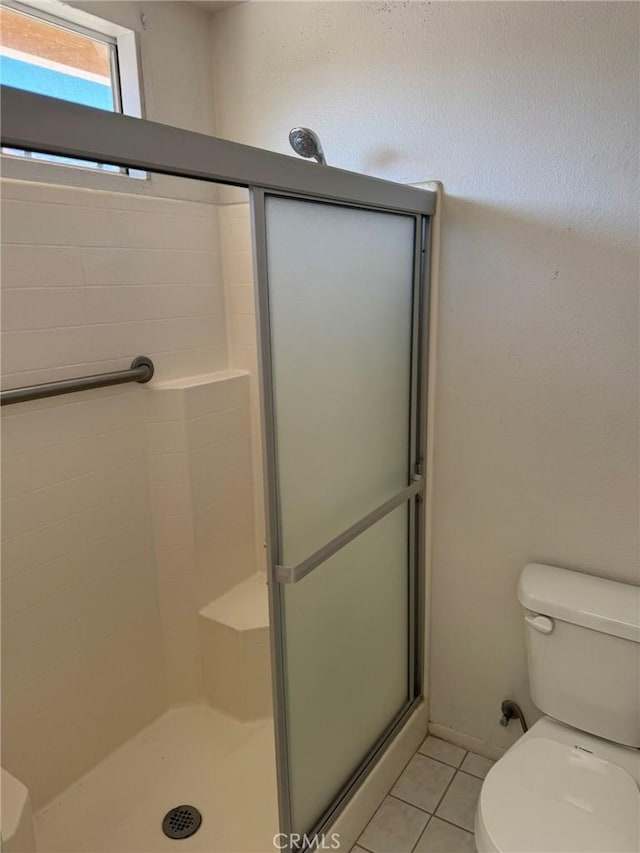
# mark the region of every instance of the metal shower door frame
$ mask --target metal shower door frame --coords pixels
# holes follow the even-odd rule
[[[428,328],[430,225],[436,206],[437,193],[327,166],[321,166],[288,156],[121,114],[112,113],[0,85],[0,142],[7,147],[117,165],[128,169],[249,188],[253,222],[255,278],[259,309],[259,335],[263,381],[262,402],[267,528],[271,535],[268,550],[270,566],[269,586],[274,677],[274,702],[281,832],[291,832],[290,796],[286,758],[286,725],[282,675],[281,584],[294,578],[276,574],[277,514],[277,495],[273,492],[275,467],[272,440],[273,407],[270,366],[264,201],[266,194],[279,194],[310,201],[413,216],[415,220],[414,289],[411,381],[411,460],[413,468],[404,498],[409,504],[410,615],[411,645],[407,704],[369,752],[315,829],[319,833],[328,828],[420,701],[422,692],[424,547],[425,513],[423,491],[427,412],[427,332]],[[365,518],[347,532],[352,537],[377,519]],[[103,173],[107,192],[110,174]]]
[[[407,701],[343,786],[316,825],[306,833],[310,839],[322,836],[330,827],[422,699],[424,601],[424,556],[425,513],[424,500],[426,433],[427,377],[430,234],[430,217],[418,212],[363,204],[347,198],[338,201],[321,196],[304,195],[251,187],[250,192],[253,243],[254,289],[256,300],[260,381],[267,571],[268,575],[272,673],[280,829],[289,842],[284,849],[293,853],[309,849],[305,844],[297,846],[291,840],[294,829],[292,818],[287,728],[286,675],[286,646],[283,585],[298,582],[374,524],[401,505],[408,504],[408,642],[409,646]],[[414,218],[414,260],[411,346],[408,483],[400,492],[372,511],[295,567],[280,565],[281,523],[279,509],[277,462],[278,454],[276,437],[269,296],[266,205],[267,197],[278,197],[383,213],[396,213]]]
[[[435,212],[437,193],[432,190],[425,190],[328,166],[323,167],[294,157],[119,113],[113,113],[0,85],[0,137],[2,146],[12,148],[116,165],[149,173],[196,179],[219,184],[259,188],[322,197],[328,200],[352,202],[390,210],[430,215]],[[108,176],[105,172],[105,190],[109,191]]]

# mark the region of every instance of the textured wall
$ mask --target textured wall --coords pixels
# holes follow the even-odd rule
[[[441,179],[445,185],[436,438],[430,703],[434,720],[498,745],[507,745],[517,732],[498,727],[499,701],[509,693],[534,714],[527,692],[523,634],[515,593],[518,571],[526,560],[547,561],[622,580],[638,581],[638,257],[636,244],[638,200],[638,7],[631,3],[244,3],[214,15],[217,133],[224,137],[288,153],[287,132],[295,124],[308,124],[319,132],[331,164],[405,182]]]
[[[150,120],[213,135],[214,119],[212,106],[213,90],[211,74],[210,36],[208,28],[209,15],[206,10],[182,1],[124,0],[74,0],[70,5],[94,15],[135,31],[138,35],[141,71],[144,91],[145,117]]]

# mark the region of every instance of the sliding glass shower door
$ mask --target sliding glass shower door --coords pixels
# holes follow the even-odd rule
[[[313,833],[323,826],[420,692],[416,646],[419,518],[420,464],[420,330],[424,303],[420,285],[424,241],[423,217],[253,190],[253,203],[261,344],[270,574],[282,824],[284,832]]]
[[[427,229],[438,199],[434,189],[422,190],[331,167],[321,167],[277,153],[1,86],[2,146],[180,177],[249,188],[252,202],[259,321],[268,526],[267,546],[274,673],[279,795],[282,832],[314,833],[327,827],[420,697],[420,588],[423,520],[421,509],[425,385],[426,265]]]

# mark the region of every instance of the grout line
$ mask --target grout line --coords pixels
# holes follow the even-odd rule
[[[415,843],[411,849],[412,852],[420,841],[426,830],[430,824],[432,818],[436,817],[444,822],[473,836],[473,832],[464,827],[438,815],[437,811],[459,772],[476,779],[480,778],[468,773],[436,759],[425,755],[417,750],[412,758],[416,755],[421,755],[439,763],[455,771],[449,782],[446,786],[432,813],[421,807],[404,799],[396,794],[389,792],[389,796],[417,809],[430,817]],[[465,749],[465,754],[462,759],[463,762],[469,752]]]
[[[484,781],[484,777],[481,777],[467,771],[460,769],[457,771],[474,779],[476,779],[480,781]]]
[[[4,335],[59,331],[63,331],[77,329],[86,329],[101,328],[115,326],[127,326],[156,323],[161,323],[172,322],[178,320],[208,320],[212,318],[224,319],[222,314],[216,313],[201,313],[199,314],[172,315],[165,317],[161,317],[155,318],[151,317],[145,318],[118,320],[114,320],[102,322],[82,323],[31,328],[6,329]]]
[[[455,767],[445,762],[420,752],[418,747],[409,759],[391,785],[384,798],[362,831],[354,846],[360,846],[369,853],[374,853],[362,843],[361,839],[366,830],[375,818],[383,802],[388,798],[393,798],[419,811],[428,816],[427,823],[410,851],[414,851],[434,817],[474,837],[474,832],[452,821],[437,814],[437,811],[458,774],[462,773],[474,779],[482,779],[461,769],[462,764],[471,750],[465,750],[459,766]],[[411,761],[417,755],[427,758],[453,770],[454,772],[432,812],[404,799],[391,791]]]
[[[442,803],[449,789],[460,772],[475,779],[479,778],[458,769],[454,774],[438,803],[434,812],[434,816],[438,817],[439,820],[443,820],[451,825],[471,834],[474,835],[474,833],[465,827],[455,823],[451,820],[444,818],[437,814],[438,809]]]
[[[429,817],[433,816],[433,813],[428,811],[420,806],[416,805],[416,804],[404,799],[396,794],[390,793],[387,796],[400,801],[401,802],[428,815]]]
[[[421,752],[419,748],[415,754],[432,760],[442,764],[455,770],[456,771],[460,770],[462,762],[464,761],[469,752],[470,751],[465,751],[465,754],[461,760],[461,763],[458,765],[451,764],[441,759],[428,754],[429,753]]]
[[[476,835],[474,832],[467,829],[458,824],[453,823],[451,820],[442,817],[438,815],[434,815],[432,816],[443,822],[472,836]]]
[[[397,800],[428,815],[429,819],[425,827],[425,831],[430,822],[430,819],[437,817],[438,820],[441,820],[447,823],[472,835],[475,833],[458,824],[456,824],[450,820],[442,817],[440,815],[436,815],[435,811],[431,813],[425,810],[425,809],[394,794],[389,793],[387,796]],[[451,780],[436,807],[437,809],[454,779],[456,774],[455,773]]]
[[[172,247],[150,246],[140,246],[140,244],[124,245],[116,245],[73,243],[16,242],[9,241],[5,241],[3,245],[7,246],[23,248],[46,248],[55,249],[78,250],[82,251],[89,250],[143,252],[173,252],[206,254],[219,256],[219,251],[208,249],[204,249],[176,246]]]
[[[146,288],[162,288],[181,289],[185,287],[200,288],[208,290],[212,288],[223,289],[223,283],[214,281],[198,282],[191,282],[182,280],[173,282],[137,282],[103,283],[93,284],[89,283],[45,285],[41,284],[31,285],[27,284],[13,285],[7,285],[3,288],[5,292],[26,292],[30,294],[37,292],[67,291],[77,295],[77,291],[85,289],[91,293],[99,289],[111,291],[115,287],[123,289],[131,288],[136,290]],[[238,286],[251,286],[247,284]]]
[[[391,784],[387,792],[371,817],[363,829],[355,843],[356,846],[363,846],[365,850],[369,850],[361,844],[359,840],[374,819],[385,799],[390,796],[403,802],[400,798],[393,795],[390,792],[404,772],[409,763],[417,753],[417,749],[409,758]],[[372,853],[372,851],[368,852]]]
[[[411,848],[410,853],[412,853],[417,847],[430,824],[432,819],[433,819],[433,815],[429,815],[429,817],[425,826],[421,833],[419,834],[418,838],[415,843]]]
[[[46,531],[54,526],[87,513],[91,513],[97,509],[108,504],[121,504],[120,496],[105,499],[96,504],[77,510],[62,517],[23,532],[2,539],[3,546],[21,537],[25,537],[30,534],[33,535],[34,530],[41,531]],[[46,560],[7,576],[14,577],[21,574],[29,569],[63,556],[71,552],[65,552]]]
[[[56,480],[6,496],[4,500],[8,502],[32,495],[37,492],[73,482],[96,474],[100,474],[120,466],[131,466],[137,459],[129,457],[115,462],[110,462],[99,467],[90,469],[73,475],[60,480]],[[7,459],[16,459],[25,454],[19,454],[15,456],[8,456]],[[57,447],[61,445],[50,445],[47,447]]]
[[[140,421],[123,427],[118,427],[106,432],[88,434],[80,437],[71,439],[53,444],[45,445],[35,450],[24,451],[16,454],[7,454],[4,461],[13,460],[20,460],[24,457],[31,456],[54,449],[63,448],[69,445],[102,438],[106,436],[110,437],[122,432],[144,427],[144,422]],[[8,497],[11,498],[28,494],[36,489],[67,482],[85,474],[99,471],[114,464],[131,464],[136,458],[144,458],[142,453],[138,456],[128,456],[117,462],[96,468],[90,468],[80,474],[73,475],[62,480],[56,479],[39,486],[21,491]],[[144,437],[142,435],[140,445],[144,444]],[[165,421],[160,423],[175,423],[173,422]]]
[[[455,771],[443,793],[434,810],[434,815],[436,814],[438,809],[442,803],[448,791],[456,777],[459,771]]]

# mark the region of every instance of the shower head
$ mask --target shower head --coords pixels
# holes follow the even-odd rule
[[[326,161],[319,138],[313,130],[303,127],[294,127],[289,134],[289,141],[294,151],[301,156],[305,158],[314,158],[320,165],[326,165]]]

